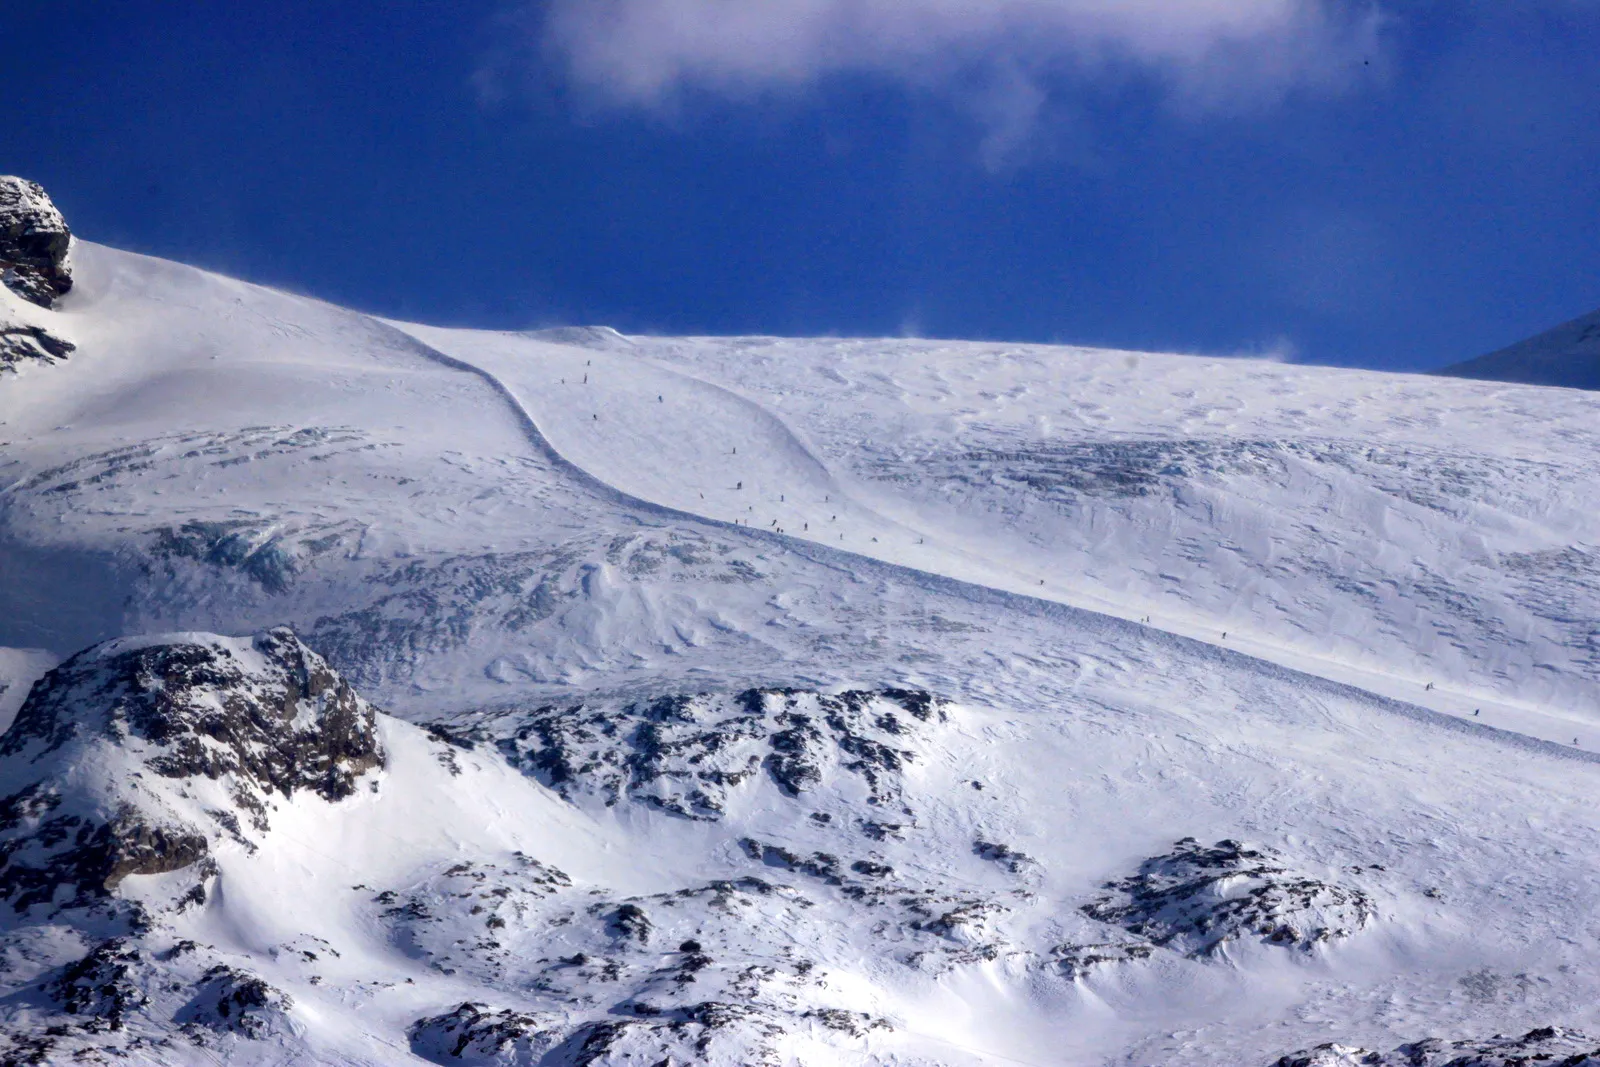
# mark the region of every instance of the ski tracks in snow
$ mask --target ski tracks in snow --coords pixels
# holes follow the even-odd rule
[[[1044,597],[1032,596],[847,549],[785,531],[775,523],[766,528],[633,493],[589,468],[558,448],[515,387],[483,363],[448,353],[402,326],[373,319],[379,330],[421,357],[483,380],[506,404],[534,450],[560,470],[606,500],[660,519],[707,525],[776,547],[830,569],[916,586],[976,604],[1051,620],[1102,636],[1119,636],[1161,646],[1185,658],[1207,660],[1333,698],[1354,700],[1383,711],[1449,731],[1557,758],[1600,764],[1599,753],[1439,711],[1280,662],[1267,655],[1247,653],[1107,612]],[[655,384],[645,375],[670,375],[676,385],[701,390],[722,403],[706,405],[698,414],[710,426],[731,407],[746,425],[744,432],[722,427],[726,435],[747,445],[744,467],[761,469],[764,479],[750,493],[823,495],[854,520],[851,528],[874,527],[909,538],[913,533],[851,500],[842,483],[785,422],[758,404],[722,387],[641,362],[632,392],[647,398]],[[654,470],[646,469],[644,490],[678,485],[663,476],[672,471],[670,453],[662,452]],[[638,395],[620,416],[634,436],[649,440],[649,429],[639,423]],[[763,463],[751,464],[750,445],[769,439],[774,443]],[[802,485],[779,489],[777,473],[800,470]],[[588,368],[594,358],[616,359],[592,350],[574,349],[573,364],[580,358]],[[606,433],[617,429],[618,411],[610,406],[608,394]],[[729,444],[730,461],[737,445]]]

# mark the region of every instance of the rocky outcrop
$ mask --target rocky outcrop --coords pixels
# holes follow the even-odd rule
[[[191,1027],[201,1027],[220,1033],[233,1033],[249,1039],[259,1039],[288,1028],[287,1015],[293,1003],[291,998],[256,975],[223,965],[210,968],[197,984],[195,998],[177,1014],[176,1021]]]
[[[1224,839],[1209,847],[1185,837],[1169,853],[1144,861],[1132,877],[1106,884],[1104,895],[1080,909],[1090,918],[1116,925],[1151,944],[1197,958],[1213,955],[1227,943],[1252,938],[1277,946],[1306,949],[1321,943],[1349,936],[1372,920],[1376,912],[1371,898],[1361,890],[1330,884],[1290,870],[1272,850]]]
[[[752,689],[734,694],[675,695],[628,705],[550,706],[508,713],[487,733],[510,762],[570,798],[585,792],[613,805],[624,798],[694,821],[721,820],[732,790],[764,774],[791,800],[813,790],[833,767],[863,781],[871,804],[899,809],[901,771],[917,757],[906,745],[919,733],[947,718],[946,704],[926,692],[899,689],[855,690],[834,694],[792,689]]]
[[[24,299],[41,307],[50,308],[56,299],[69,291],[73,283],[68,257],[71,235],[64,218],[40,185],[15,176],[0,176],[0,283]]]
[[[64,359],[76,350],[76,346],[39,326],[12,322],[0,315],[0,371],[11,369],[24,361],[36,361],[50,363]]]
[[[197,634],[113,641],[76,655],[38,681],[0,742],[0,780],[22,783],[0,801],[0,896],[21,911],[36,904],[82,902],[107,895],[129,876],[159,874],[193,867],[203,881],[212,842],[224,836],[249,844],[245,829],[265,833],[270,798],[308,791],[334,801],[351,795],[360,776],[384,763],[374,709],[287,628],[240,640]],[[196,885],[188,900],[204,900],[204,890]]]
[[[127,1016],[147,1004],[149,999],[138,981],[137,971],[142,961],[139,951],[132,942],[124,939],[113,939],[100,944],[81,959],[67,966],[58,978],[47,987],[51,996],[67,1014],[91,1017],[95,1022],[112,1030],[122,1030]]]
[[[1282,1057],[1272,1067],[1525,1067],[1536,1064],[1548,1064],[1554,1067],[1600,1067],[1600,1040],[1577,1031],[1558,1027],[1543,1027],[1516,1037],[1497,1035],[1487,1039],[1446,1041],[1432,1038],[1404,1045],[1386,1054],[1352,1046],[1330,1043]]]
[[[540,1062],[541,1057],[563,1038],[562,1018],[555,1015],[530,1014],[504,1009],[496,1011],[480,1003],[464,1003],[450,1012],[420,1019],[409,1030],[411,1050],[421,1058],[440,1064],[465,1064],[522,1067]]]

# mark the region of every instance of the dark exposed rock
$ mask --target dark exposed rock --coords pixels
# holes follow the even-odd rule
[[[1600,1067],[1600,1040],[1577,1031],[1558,1027],[1542,1027],[1516,1037],[1497,1035],[1487,1039],[1447,1041],[1432,1038],[1404,1045],[1387,1054],[1331,1043],[1285,1056],[1276,1061],[1272,1067],[1531,1067],[1536,1064],[1552,1067]]]
[[[648,943],[652,927],[648,916],[643,909],[634,904],[626,903],[614,910],[607,918],[607,928],[616,936],[637,942],[642,945]]]
[[[979,840],[974,842],[973,853],[979,857],[997,864],[1014,874],[1019,874],[1037,865],[1036,861],[1028,855],[1003,844]]]
[[[89,1016],[110,1030],[122,1030],[127,1015],[149,1002],[134,975],[136,966],[141,962],[140,954],[131,942],[123,939],[113,939],[98,945],[81,960],[67,966],[59,977],[48,986],[48,991],[67,1014]]]
[[[67,358],[77,347],[39,326],[16,323],[0,317],[0,371],[13,368],[26,359],[48,363]]]
[[[710,822],[722,818],[730,791],[764,770],[785,796],[797,797],[819,785],[827,769],[834,766],[865,781],[872,803],[886,805],[900,801],[898,776],[915,756],[901,744],[919,728],[945,719],[945,705],[930,694],[902,689],[858,690],[828,694],[789,689],[751,689],[732,695],[673,696],[618,706],[549,706],[505,713],[499,720],[510,725],[496,743],[512,763],[570,798],[587,791],[612,806],[625,798],[682,817]]]
[[[292,999],[257,976],[222,964],[208,970],[198,984],[196,996],[176,1016],[177,1022],[221,1032],[234,1033],[257,1040],[283,1028],[287,1013],[292,1006]]]
[[[773,1042],[787,1032],[773,1013],[757,1007],[721,1002],[705,1002],[651,1018],[591,1024],[575,1035],[574,1067],[591,1067],[598,1064],[692,1064],[712,1062],[736,1062],[753,1067],[776,1067],[782,1061]]]
[[[1084,945],[1060,945],[1052,951],[1051,958],[1064,976],[1074,979],[1085,977],[1098,967],[1109,964],[1146,960],[1154,954],[1155,947],[1147,943],[1134,941]]]
[[[357,777],[384,762],[373,709],[286,628],[259,634],[247,644],[203,635],[110,642],[75,656],[39,680],[0,743],[0,760],[28,784],[0,801],[0,896],[20,910],[42,903],[73,903],[106,895],[131,875],[157,874],[193,867],[202,879],[211,872],[205,860],[213,834],[243,838],[236,812],[244,814],[256,830],[265,832],[268,797],[308,790],[334,801],[353,793]],[[72,765],[93,749],[127,769],[64,792],[59,768]],[[232,810],[195,810],[173,798],[188,795],[183,780],[208,779],[222,783]]]
[[[0,176],[0,283],[23,298],[42,307],[50,308],[55,299],[71,290],[72,278],[67,260],[71,236],[64,218],[40,185],[14,176]]]
[[[814,852],[808,857],[803,857],[779,846],[760,842],[750,838],[740,840],[740,846],[750,858],[772,867],[805,874],[836,886],[843,884],[838,856],[823,852]]]
[[[801,1018],[814,1020],[826,1028],[848,1034],[853,1037],[861,1037],[876,1029],[893,1030],[893,1026],[887,1020],[862,1013],[833,1008],[823,1008],[806,1011]]]
[[[1144,861],[1135,876],[1105,885],[1106,894],[1080,909],[1092,918],[1119,926],[1151,943],[1197,958],[1211,954],[1227,943],[1252,936],[1270,944],[1305,948],[1350,935],[1373,919],[1376,908],[1365,892],[1323,882],[1286,869],[1270,849],[1248,847],[1228,839],[1206,847],[1186,837],[1170,853]]]
[[[37,758],[84,737],[135,738],[148,744],[147,767],[166,778],[236,776],[266,794],[310,790],[332,801],[350,796],[360,775],[384,763],[373,708],[286,627],[254,636],[248,659],[224,641],[189,635],[162,642],[115,640],[72,657],[37,683],[0,742],[0,758]]]
[[[451,1012],[418,1020],[408,1029],[411,1050],[420,1057],[438,1064],[532,1065],[561,1040],[561,1019],[557,1016],[528,1014],[505,1009],[495,1011],[483,1004],[465,1002]]]

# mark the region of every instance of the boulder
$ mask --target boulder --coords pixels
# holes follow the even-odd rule
[[[71,290],[73,282],[68,259],[71,235],[65,220],[42,187],[36,183],[14,176],[0,176],[0,283],[24,299],[44,308],[52,307],[56,299]]]

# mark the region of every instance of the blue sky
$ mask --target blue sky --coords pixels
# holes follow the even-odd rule
[[[212,4],[0,0],[0,33],[13,42],[0,133],[0,170],[43,181],[83,237],[219,269],[396,317],[499,328],[600,322],[631,331],[889,334],[1052,341],[1218,353],[1268,352],[1316,362],[1414,370],[1472,357],[1600,305],[1600,2],[1588,0],[900,0],[441,0]]]

